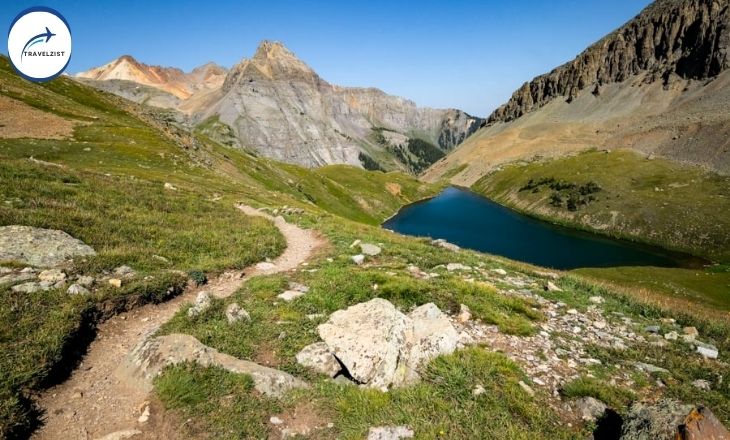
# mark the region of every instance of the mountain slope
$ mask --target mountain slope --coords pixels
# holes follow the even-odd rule
[[[125,92],[122,81],[155,88],[170,94],[181,100],[189,98],[195,93],[202,90],[218,89],[225,78],[226,70],[212,62],[198,67],[187,73],[179,69],[171,67],[152,66],[141,63],[129,55],[124,55],[102,66],[78,73],[75,77],[81,79],[97,81],[104,83],[111,82],[119,87],[120,92]],[[107,85],[105,88],[114,93],[115,89]]]
[[[431,180],[449,174],[456,183],[471,184],[501,163],[538,156],[555,156],[588,148],[628,148],[702,166],[723,173],[730,173],[730,113],[726,104],[730,98],[729,81],[730,12],[728,0],[660,0],[649,6],[631,21],[591,46],[572,61],[534,79],[517,90],[509,101],[489,116],[487,125],[454,154],[436,165],[425,174]]]
[[[350,164],[372,169],[401,170],[418,173],[458,145],[478,128],[483,120],[454,109],[442,110],[418,107],[412,101],[388,95],[375,88],[347,88],[329,84],[280,43],[263,41],[251,59],[246,59],[232,68],[223,81],[218,73],[208,74],[216,81],[190,80],[197,73],[184,74],[176,69],[166,69],[144,66],[125,56],[105,66],[80,74],[80,78],[92,78],[98,81],[91,85],[141,103],[177,109],[185,113],[209,135],[215,138],[220,132],[232,135],[217,139],[230,145],[251,149],[267,157],[311,167],[332,164]],[[136,84],[149,86],[174,95],[168,97],[148,88],[140,88]],[[188,83],[197,84],[207,84],[191,93]]]

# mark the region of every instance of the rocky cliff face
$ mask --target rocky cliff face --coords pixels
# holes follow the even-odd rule
[[[280,43],[263,41],[252,58],[244,60],[227,72],[222,68],[210,63],[186,73],[178,69],[148,66],[126,55],[103,66],[78,74],[76,78],[93,86],[137,102],[160,107],[176,109],[184,113],[208,135],[227,145],[252,149],[262,155],[291,163],[309,166],[344,163],[375,169],[398,169],[418,173],[458,145],[479,128],[483,120],[454,109],[444,110],[418,107],[410,100],[388,95],[376,88],[345,88],[330,84]]]
[[[592,148],[605,149],[632,149],[650,157],[657,156],[705,168],[721,174],[730,174],[730,106],[730,53],[730,0],[658,0],[629,22],[589,47],[572,61],[526,83],[514,93],[509,101],[491,114],[486,125],[469,138],[455,151],[433,165],[423,176],[428,180],[436,180],[447,174],[454,183],[469,186],[504,163],[557,156]]]
[[[648,72],[647,82],[657,81],[670,82],[674,76],[685,79],[704,79],[716,76],[730,66],[730,56],[727,51],[730,44],[730,16],[728,0],[659,0],[648,7],[633,20],[591,46],[572,61],[534,79],[517,90],[509,101],[490,116],[488,122],[510,121],[541,107],[555,98],[564,97],[570,102],[582,89],[591,88],[597,95],[604,84],[624,81],[637,74]]]
[[[412,101],[388,95],[375,88],[344,88],[328,83],[281,44],[273,42],[263,42],[253,57],[243,61],[232,69],[225,80],[218,100],[191,111],[203,121],[216,116],[219,121],[232,127],[241,144],[254,149],[264,155],[285,161],[309,166],[342,163],[388,169],[399,168],[417,172],[423,164],[419,155],[437,159],[461,142],[478,128],[482,120],[457,110],[441,110],[417,107]],[[379,136],[383,131],[403,135],[408,139],[399,146],[388,141],[390,136]],[[416,147],[407,141],[416,138],[427,143]],[[422,153],[424,148],[429,150],[428,154]]]

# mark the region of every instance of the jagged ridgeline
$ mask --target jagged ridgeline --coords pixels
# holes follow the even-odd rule
[[[470,185],[503,164],[538,157],[554,157],[583,150],[628,148],[646,155],[699,166],[723,174],[730,174],[730,150],[726,141],[730,135],[730,75],[728,68],[730,64],[730,0],[660,0],[651,4],[633,19],[590,46],[574,59],[523,84],[508,101],[489,116],[485,126],[467,139],[459,149],[429,169],[425,176],[431,181],[446,176],[456,183]]]
[[[106,65],[77,75],[91,85],[135,101],[161,107],[174,108],[185,114],[191,123],[224,144],[254,151],[263,156],[310,167],[332,164],[350,164],[373,170],[402,170],[417,174],[453,149],[479,128],[483,120],[454,109],[443,110],[419,107],[410,100],[388,95],[378,89],[340,87],[327,82],[280,43],[264,41],[251,59],[245,59],[228,71],[209,62],[187,74],[177,69],[144,65],[126,55]],[[388,131],[396,142],[389,138],[384,141],[376,134]]]

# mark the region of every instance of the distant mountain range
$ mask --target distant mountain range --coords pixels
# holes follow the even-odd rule
[[[469,185],[504,163],[536,157],[555,156],[586,149],[630,148],[644,153],[698,165],[725,174],[730,173],[730,65],[730,0],[659,0],[647,7],[635,18],[589,47],[572,61],[526,83],[515,92],[510,100],[489,116],[486,126],[470,138],[455,152],[437,163],[424,174],[431,181],[448,175],[455,183]]]
[[[480,127],[484,120],[454,109],[443,110],[419,107],[409,100],[389,95],[375,88],[356,88],[340,87],[327,82],[280,43],[263,41],[251,59],[245,59],[229,71],[212,63],[201,66],[188,73],[176,68],[149,66],[125,55],[103,66],[76,74],[78,80],[137,102],[180,111],[203,133],[228,145],[248,149],[268,157],[308,166],[345,163],[375,169],[391,170],[397,169],[418,173],[451,151]]]

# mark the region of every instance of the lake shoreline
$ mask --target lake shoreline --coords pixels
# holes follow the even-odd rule
[[[485,244],[464,244],[465,237],[461,237],[461,243],[454,243],[463,247],[510,258],[518,261],[566,270],[582,267],[599,267],[638,266],[676,267],[688,269],[703,269],[714,263],[712,261],[700,256],[642,241],[597,232],[587,228],[578,228],[538,216],[500,203],[467,187],[456,185],[449,185],[438,194],[404,205],[395,213],[381,223],[382,228],[405,235],[439,238],[444,238],[453,242],[454,240],[432,231],[425,233],[410,233],[393,225],[393,221],[418,206],[430,203],[448,194],[449,190],[457,191],[501,209],[512,220],[523,218],[531,220],[528,222],[522,220],[515,222],[532,229],[537,229],[544,235],[568,235],[577,244],[589,247],[591,241],[597,248],[602,246],[613,252],[615,259],[622,249],[626,255],[633,255],[633,258],[643,259],[640,264],[618,264],[608,259],[597,266],[593,266],[589,262],[571,267],[556,267],[544,262],[521,258],[484,248]],[[456,222],[461,226],[462,219],[451,218],[452,223]],[[589,255],[594,260],[601,259],[594,255]],[[657,264],[646,263],[653,259]],[[522,241],[515,238],[515,242]]]

